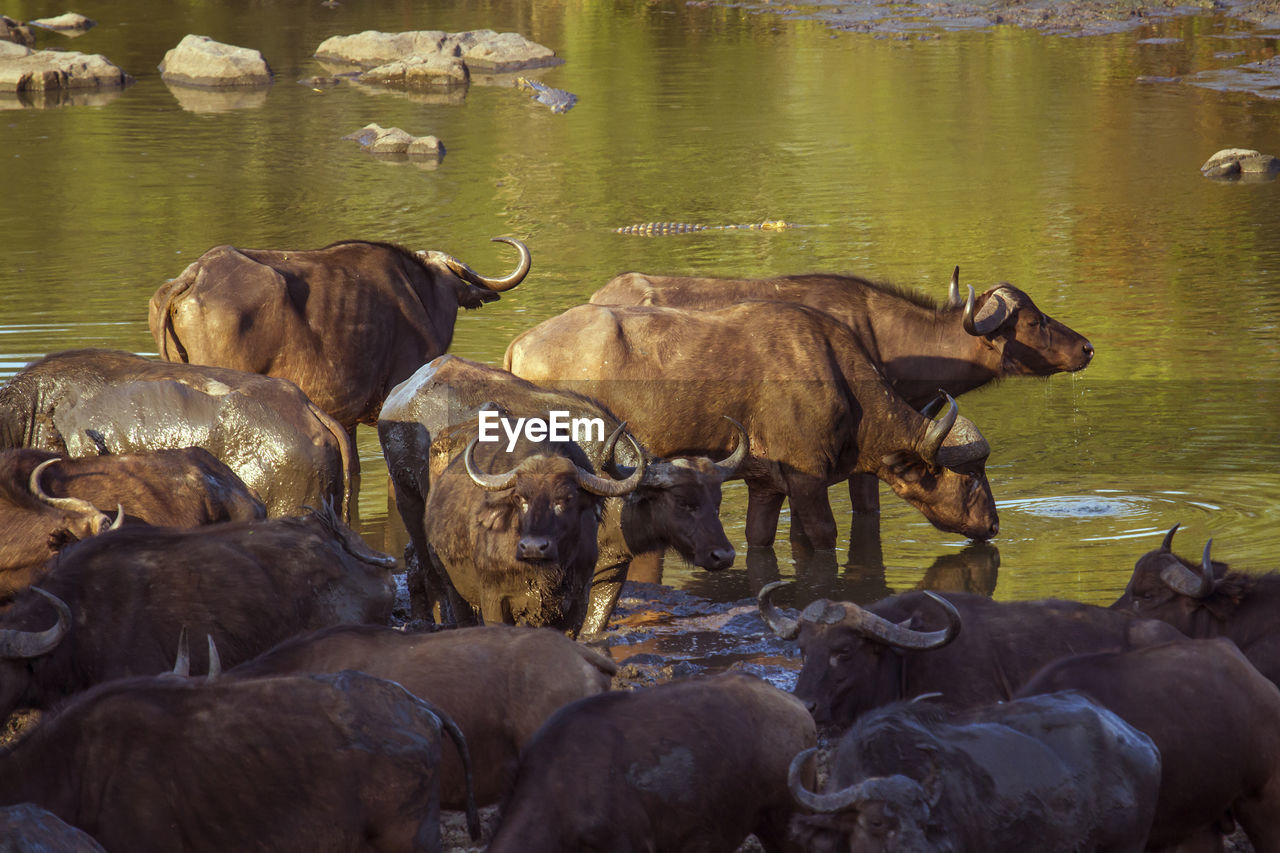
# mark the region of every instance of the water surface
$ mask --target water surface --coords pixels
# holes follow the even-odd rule
[[[489,238],[514,235],[531,246],[535,270],[520,287],[458,321],[453,353],[497,364],[512,336],[582,301],[619,271],[747,276],[816,271],[848,272],[916,287],[942,298],[953,265],[979,290],[1004,279],[1028,291],[1043,309],[1090,337],[1098,357],[1082,374],[1007,381],[959,400],[993,445],[988,471],[1001,511],[1001,536],[984,547],[938,531],[884,488],[881,534],[850,528],[845,488],[830,491],[843,536],[836,555],[792,555],[785,512],[777,552],[745,554],[743,486],[728,487],[722,517],[741,554],[737,566],[718,576],[667,561],[663,581],[725,602],[739,599],[772,574],[799,575],[809,593],[867,600],[924,584],[983,589],[1004,600],[1056,595],[1105,604],[1118,595],[1136,558],[1179,522],[1178,551],[1193,556],[1213,536],[1215,556],[1245,569],[1272,570],[1280,553],[1280,223],[1277,183],[1226,183],[1202,179],[1198,166],[1221,147],[1249,147],[1280,155],[1280,102],[1168,80],[1274,55],[1277,38],[1245,32],[1237,22],[1197,15],[1106,37],[1062,38],[1004,27],[906,41],[832,31],[818,22],[670,2],[539,2],[225,3],[88,0],[76,8],[100,24],[76,41],[40,32],[40,44],[106,54],[138,82],[85,103],[36,109],[0,100],[0,151],[5,165],[0,213],[0,376],[50,351],[92,345],[155,353],[146,322],[148,296],[212,245],[311,249],[339,239],[374,239],[451,252],[487,274],[510,269],[509,251]],[[502,78],[477,84],[453,102],[346,84],[318,91],[294,81],[328,71],[310,57],[324,37],[363,31],[513,29],[555,49],[567,62],[532,76],[579,96],[573,110],[555,115]],[[277,75],[272,88],[246,96],[170,89],[155,66],[187,32],[261,50]],[[361,428],[361,530],[373,544],[398,554],[404,537],[388,514],[385,471],[374,432]],[[435,168],[373,158],[342,136],[372,122],[442,139],[448,152]],[[655,238],[615,234],[617,226],[659,220],[728,224],[778,219],[809,226],[780,232],[724,231]],[[66,11],[45,1],[7,3],[5,13],[25,20]]]

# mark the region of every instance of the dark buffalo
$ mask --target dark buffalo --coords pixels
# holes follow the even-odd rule
[[[442,727],[461,749],[466,746],[455,724],[428,703],[395,684],[358,672],[201,683],[166,676],[120,680],[76,697],[11,749],[0,751],[0,804],[33,802],[95,837],[109,850],[164,853],[255,849],[279,851],[440,851],[439,785]],[[469,815],[473,838],[479,829],[473,807]]]
[[[756,298],[803,304],[829,314],[853,330],[896,392],[915,408],[923,407],[940,388],[954,397],[1000,378],[1022,375],[1046,376],[1063,371],[1079,371],[1089,364],[1095,351],[1087,339],[1040,311],[1027,294],[1007,282],[998,284],[975,298],[971,287],[967,301],[960,298],[956,266],[947,300],[943,305],[924,295],[853,276],[809,274],[755,280],[654,276],[631,272],[618,275],[592,296],[591,303],[713,309]],[[878,487],[870,475],[854,474],[849,486],[855,512],[878,511]]]
[[[792,763],[791,788],[799,804],[824,817],[797,820],[799,833],[807,836],[806,850],[846,853],[943,853],[947,851],[983,851],[987,853],[1141,853],[1155,812],[1162,758],[1151,738],[1077,692],[1025,698],[954,714],[924,702],[890,704],[865,716],[838,742],[825,794],[814,794],[801,784],[802,770],[816,750],[801,752]]]
[[[871,709],[896,701],[936,692],[947,706],[966,709],[1007,699],[1041,667],[1059,657],[1090,651],[1126,649],[1181,637],[1161,621],[1136,619],[1113,610],[1065,600],[997,602],[979,594],[912,592],[889,597],[864,608],[850,602],[815,601],[807,605],[795,621],[778,613],[770,598],[782,582],[772,583],[760,590],[759,601],[763,618],[780,637],[798,640],[805,659],[794,692],[806,704],[820,725],[846,726]]]
[[[426,503],[423,533],[429,544],[423,567],[448,596],[452,620],[464,625],[477,620],[537,627],[548,626],[577,635],[585,621],[591,585],[598,557],[598,530],[604,498],[622,497],[637,487],[644,475],[643,461],[623,480],[598,475],[581,447],[573,441],[534,441],[523,434],[509,451],[505,440],[480,442],[476,423],[459,428],[475,430],[467,448],[433,482]]]
[[[189,447],[141,453],[62,459],[48,464],[40,477],[45,491],[57,498],[79,498],[104,509],[122,507],[126,517],[155,526],[190,527],[230,521],[260,520],[267,516],[265,505],[232,470],[202,447]]]
[[[432,444],[453,427],[472,420],[486,403],[493,402],[508,416],[548,418],[551,411],[565,412],[569,418],[597,418],[602,425],[599,436],[576,439],[596,470],[604,470],[612,463],[613,449],[604,439],[622,423],[600,403],[574,394],[541,388],[507,372],[447,354],[430,362],[394,389],[384,405],[378,423],[379,436],[395,488],[396,503],[417,554],[426,554],[423,518],[433,465],[441,468],[462,450],[466,442]],[[704,457],[659,458],[646,453],[644,474],[636,489],[619,498],[606,498],[598,539],[599,552],[584,632],[591,633],[604,629],[634,555],[673,548],[692,565],[715,571],[730,566],[736,555],[718,518],[722,482],[733,474],[747,453],[745,438],[730,456],[718,462]]]
[[[262,499],[270,515],[294,515],[331,501],[346,518],[353,511],[351,497],[359,462],[349,435],[291,382],[222,368],[164,363],[125,352],[106,350],[77,350],[55,353],[27,366],[0,389],[0,448],[32,447],[80,457],[109,453],[115,455],[149,452],[167,448],[202,447],[222,462]]]
[[[497,238],[520,251],[519,267],[501,280],[482,277],[460,261],[439,251],[416,252],[384,243],[344,241],[313,251],[250,250],[221,245],[210,250],[152,295],[148,322],[162,359],[219,366],[289,379],[351,432],[359,422],[373,426],[386,394],[424,363],[444,353],[450,345],[459,307],[477,308],[520,283],[531,269],[528,249],[517,240]]]
[[[1280,852],[1280,689],[1260,674],[1229,639],[1187,640],[1119,653],[1077,655],[1051,663],[1020,689],[1019,696],[1070,689],[1085,693],[1151,737],[1162,755],[1160,795],[1150,833],[1149,849],[1161,850],[1193,839],[1218,850],[1216,829],[1228,812],[1239,822],[1258,853]]]
[[[786,828],[795,810],[786,785],[790,758],[815,743],[814,723],[795,698],[748,674],[730,673],[712,677],[669,682],[656,687],[604,694],[577,701],[556,713],[538,733],[523,754],[513,793],[503,807],[503,818],[489,849],[490,853],[526,853],[632,851],[667,853],[733,851],[753,832],[769,852],[787,849]]]
[[[57,454],[34,450],[0,450],[0,600],[29,585],[43,573],[45,563],[63,547],[75,541],[96,535],[108,528],[112,521],[90,502],[79,498],[55,497],[46,493],[41,483],[42,467],[61,458]]]
[[[783,499],[790,499],[793,521],[816,550],[834,548],[836,530],[826,489],[857,471],[877,475],[939,528],[979,539],[991,538],[998,530],[997,511],[983,467],[989,449],[970,423],[953,430],[958,414],[953,399],[944,418],[934,423],[895,394],[852,331],[821,311],[786,303],[754,301],[706,312],[665,308],[585,305],[574,308],[518,336],[507,349],[505,367],[532,381],[586,394],[607,404],[655,455],[724,455],[736,440],[723,415],[744,425],[749,435],[750,455],[740,470],[748,486],[746,537],[750,546],[772,544]]]
[[[266,507],[230,469],[202,448],[195,447],[142,453],[65,459],[55,452],[31,449],[0,450],[0,487],[7,524],[0,537],[0,597],[29,584],[60,545],[101,532],[107,517],[97,508],[115,507],[126,519],[158,526],[190,527],[220,522],[266,518]]]
[[[50,812],[32,804],[23,804],[0,808],[0,852],[5,853],[105,853],[105,849],[86,833],[69,825]]]
[[[480,806],[499,801],[510,788],[516,772],[520,752],[543,722],[561,707],[577,699],[607,691],[616,667],[610,659],[553,631],[509,626],[489,626],[431,633],[409,633],[381,626],[339,626],[293,638],[227,672],[224,677],[258,677],[307,672],[335,672],[351,668],[399,683],[414,694],[430,700],[453,718],[465,734],[474,770],[474,798]],[[467,789],[462,765],[456,749],[446,747],[441,771],[442,803],[446,808],[463,808]]]
[[[1171,551],[1172,538],[1177,529],[1176,525],[1166,535],[1161,547],[1146,554],[1139,559],[1124,593],[1111,607],[1144,617],[1158,619],[1168,623],[1189,637],[1204,638],[1223,636],[1230,638],[1261,673],[1275,683],[1280,682],[1280,574],[1253,575],[1229,569],[1223,564],[1211,561],[1210,543],[1206,543],[1199,565],[1179,557]]]
[[[174,665],[174,641],[186,626],[195,637],[211,635],[226,666],[235,665],[300,632],[351,622],[384,622],[389,618],[395,590],[389,572],[395,560],[371,551],[332,514],[317,513],[306,517],[220,524],[191,529],[124,527],[72,545],[58,554],[43,580],[15,596],[12,606],[0,614],[0,720],[19,707],[47,708],[59,699],[110,679],[163,672]]]

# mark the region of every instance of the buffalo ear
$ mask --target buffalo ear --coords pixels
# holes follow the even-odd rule
[[[477,309],[487,302],[497,301],[500,297],[500,293],[463,282],[459,282],[456,286],[458,304],[465,309]]]
[[[903,449],[884,456],[881,461],[886,467],[891,475],[904,482],[913,484],[919,482],[930,468],[923,458],[917,454]]]
[[[512,505],[507,497],[493,496],[497,499],[484,501],[476,520],[480,528],[490,531],[500,532],[510,529],[512,518],[514,514]]]

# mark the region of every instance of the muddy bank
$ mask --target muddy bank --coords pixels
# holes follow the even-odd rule
[[[1280,0],[1194,0],[1182,3],[1146,2],[1142,0],[1075,0],[1071,2],[1047,2],[1043,0],[906,0],[860,0],[856,2],[733,2],[729,0],[691,0],[690,5],[742,8],[758,14],[773,14],[790,18],[820,21],[835,31],[874,33],[887,36],[928,38],[940,31],[984,29],[1005,24],[1060,35],[1097,35],[1124,31],[1166,18],[1215,11],[1265,29],[1280,29]]]

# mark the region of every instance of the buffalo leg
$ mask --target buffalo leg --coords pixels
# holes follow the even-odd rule
[[[748,503],[746,523],[746,537],[748,545],[766,547],[772,546],[775,537],[782,504],[785,496],[780,492],[755,486],[748,483]]]
[[[594,574],[591,584],[586,616],[581,633],[589,635],[603,631],[614,610],[621,591],[628,574],[629,562],[621,562],[599,570]]]
[[[792,485],[792,490],[789,497],[792,513],[791,523],[793,527],[800,526],[803,530],[808,547],[814,550],[830,550],[836,547],[836,526],[829,500],[826,485],[816,480],[806,480],[805,482]]]
[[[880,511],[879,492],[879,479],[872,474],[855,473],[849,477],[848,486],[852,511],[853,515],[878,515]]]

